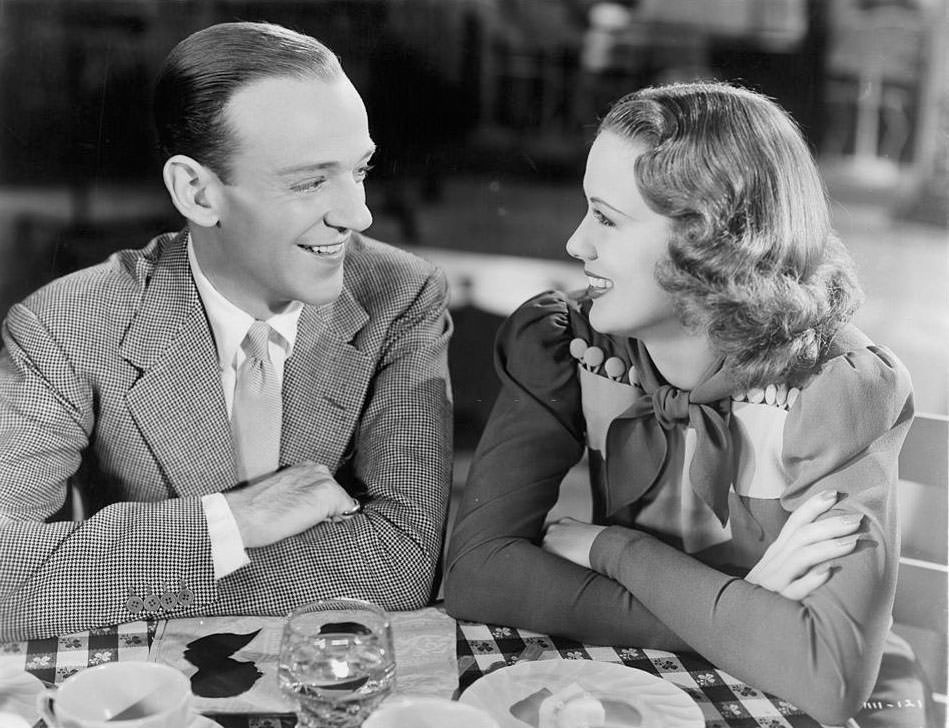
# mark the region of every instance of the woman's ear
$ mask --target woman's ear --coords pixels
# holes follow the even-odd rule
[[[165,162],[163,169],[163,179],[172,201],[179,212],[192,223],[205,227],[212,227],[219,223],[221,212],[218,208],[219,196],[216,189],[222,184],[218,176],[210,169],[188,156],[179,154],[171,157]]]

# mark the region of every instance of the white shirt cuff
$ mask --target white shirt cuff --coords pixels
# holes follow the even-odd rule
[[[223,493],[213,493],[201,498],[208,529],[215,579],[220,579],[250,563],[235,519]]]

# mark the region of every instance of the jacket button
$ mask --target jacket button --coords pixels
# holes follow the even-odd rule
[[[176,595],[173,591],[167,590],[160,596],[160,603],[162,608],[166,610],[171,610],[175,609],[178,603],[178,599]]]
[[[195,599],[193,590],[187,587],[182,587],[177,594],[177,602],[183,607],[189,607],[193,604]]]
[[[144,603],[141,597],[138,596],[134,591],[130,590],[130,594],[125,603],[125,609],[129,612],[134,615],[140,614],[144,608]]]

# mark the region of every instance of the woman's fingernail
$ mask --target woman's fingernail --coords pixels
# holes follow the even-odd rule
[[[816,567],[813,572],[818,575],[826,573],[830,571],[833,565],[829,562],[825,562]]]
[[[849,536],[849,537],[838,539],[837,544],[840,549],[852,547],[856,544],[860,537],[858,536]]]
[[[860,523],[863,518],[863,514],[849,514],[838,517],[841,523],[848,525],[856,525]]]
[[[819,497],[822,501],[829,502],[835,502],[837,497],[837,492],[834,490],[825,490],[820,493]]]

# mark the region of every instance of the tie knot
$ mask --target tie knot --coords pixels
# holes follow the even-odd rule
[[[262,321],[255,321],[249,329],[244,339],[242,346],[248,357],[262,361],[269,361],[269,342],[272,329],[269,325]]]

